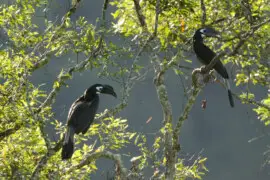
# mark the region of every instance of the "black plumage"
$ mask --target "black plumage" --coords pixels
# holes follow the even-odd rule
[[[203,38],[204,36],[209,37],[218,37],[219,35],[217,31],[216,31],[212,28],[199,28],[195,33],[193,37],[193,47],[198,59],[200,60],[200,62],[206,65],[208,65],[216,55],[216,53],[214,52],[207,46],[203,43]],[[219,59],[214,66],[213,68],[226,80],[228,91],[229,100],[231,107],[234,107],[234,102],[230,88],[229,80],[228,82],[229,77],[228,73],[225,67]]]
[[[78,134],[80,133],[85,134],[89,128],[93,121],[98,108],[99,102],[99,95],[100,93],[113,95],[113,96],[117,97],[117,96],[112,87],[108,85],[95,84],[87,89],[82,96],[77,99],[71,106],[68,114],[67,121],[67,128],[64,139],[62,150],[62,159],[68,159],[72,157],[74,150],[74,134]]]

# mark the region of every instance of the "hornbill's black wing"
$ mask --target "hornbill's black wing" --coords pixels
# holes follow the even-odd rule
[[[205,45],[201,43],[196,43],[194,46],[194,50],[198,58],[203,64],[208,65],[211,61],[216,55],[217,54],[210,49],[210,48]],[[218,60],[214,66],[213,68],[220,74],[223,78],[228,79],[229,77],[226,69],[220,60]]]
[[[92,123],[94,119],[96,112],[98,108],[99,101],[99,97],[97,96],[95,97],[94,97],[92,101],[86,101],[81,98],[80,98],[73,103],[70,109],[67,122],[68,126],[69,126],[73,127],[76,134],[80,133],[81,132],[85,133],[88,129]]]
[[[97,110],[99,101],[99,97],[95,96],[91,101],[85,101],[83,96],[82,96],[76,100],[72,105],[69,112],[67,122],[67,127],[64,139],[62,150],[62,159],[68,159],[72,157],[74,150],[74,136],[75,132],[77,134],[82,132],[83,134],[86,133],[93,121]]]

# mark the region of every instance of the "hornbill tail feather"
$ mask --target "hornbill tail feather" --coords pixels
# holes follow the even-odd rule
[[[62,150],[62,155],[61,153],[62,159],[62,160],[69,159],[72,157],[74,150],[74,129],[72,127],[68,127],[67,130],[66,134],[65,134]]]
[[[232,91],[228,89],[228,94],[229,100],[231,107],[234,107],[234,102],[233,97],[231,92]]]
[[[226,79],[227,87],[228,91],[228,95],[231,108],[232,107],[234,107],[234,102],[232,94],[230,87],[230,85],[228,79]]]

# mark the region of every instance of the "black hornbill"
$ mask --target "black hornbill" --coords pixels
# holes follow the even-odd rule
[[[109,85],[95,84],[85,90],[84,94],[75,101],[70,107],[67,119],[67,129],[64,138],[62,150],[62,160],[71,158],[73,154],[74,150],[74,134],[78,134],[80,133],[85,134],[89,128],[93,121],[99,104],[99,94],[101,93],[105,94],[109,94],[115,97],[117,97],[116,93],[115,93],[113,88]]]
[[[212,59],[216,56],[216,53],[214,52],[208,47],[203,43],[203,38],[206,37],[219,37],[219,33],[215,30],[213,28],[207,27],[209,28],[201,28],[196,31],[193,37],[193,47],[198,59],[204,64],[206,65],[210,63]],[[234,107],[234,102],[230,88],[230,85],[228,80],[229,78],[228,74],[226,69],[220,60],[219,59],[213,67],[226,81],[228,92],[229,100],[231,107]]]

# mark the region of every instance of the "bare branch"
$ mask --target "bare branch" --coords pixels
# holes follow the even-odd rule
[[[78,164],[73,166],[64,173],[69,173],[73,171],[74,170],[79,169],[89,164],[97,159],[102,158],[110,159],[116,162],[117,165],[120,171],[120,179],[123,180],[127,179],[127,169],[124,167],[122,159],[120,154],[114,154],[108,151],[105,151],[101,152],[95,152],[88,155]]]
[[[142,27],[147,29],[147,25],[145,21],[145,17],[142,13],[141,8],[139,2],[139,0],[133,0],[136,12],[139,20],[140,24]]]
[[[192,67],[182,65],[178,65],[178,68],[182,69],[193,70],[195,69]]]

